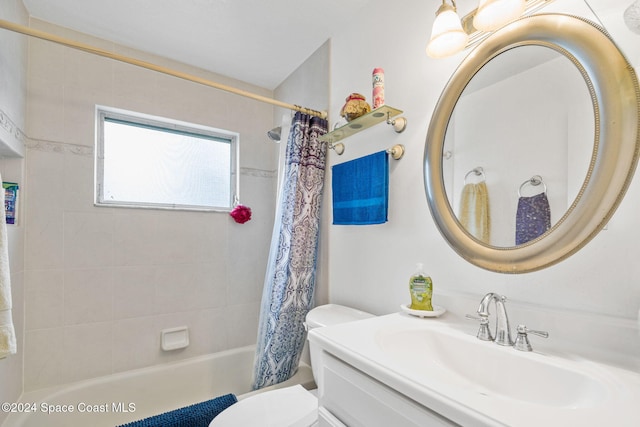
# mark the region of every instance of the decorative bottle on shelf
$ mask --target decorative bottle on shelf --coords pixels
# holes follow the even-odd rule
[[[432,302],[432,296],[433,288],[432,279],[424,273],[423,267],[423,263],[417,263],[417,268],[415,273],[410,278],[409,283],[411,298],[411,304],[410,309],[415,310],[433,311]]]
[[[346,98],[345,103],[340,112],[340,116],[345,118],[349,122],[370,112],[372,107],[367,103],[364,96],[358,93],[352,93]]]
[[[373,110],[385,104],[384,89],[384,70],[378,67],[374,69],[372,74],[373,96],[372,95]]]

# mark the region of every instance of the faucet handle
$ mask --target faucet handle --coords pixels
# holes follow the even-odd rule
[[[525,325],[520,324],[517,328],[517,336],[513,346],[516,350],[523,351],[532,351],[532,347],[530,343],[528,338],[528,334],[533,334],[544,338],[548,338],[549,334],[545,331],[532,330],[528,329]]]
[[[473,316],[468,314],[465,316],[467,319],[479,321],[480,327],[477,334],[477,338],[484,341],[492,341],[494,340],[493,336],[489,327],[489,323],[488,314],[481,313],[477,316]]]

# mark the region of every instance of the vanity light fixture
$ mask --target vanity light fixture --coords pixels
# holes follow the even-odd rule
[[[473,24],[475,28],[481,31],[494,31],[508,23],[520,17],[525,10],[525,0],[480,0],[479,5],[473,19]]]
[[[455,1],[451,0],[452,6],[444,1],[436,13],[436,18],[433,25],[431,38],[427,47],[427,55],[433,58],[441,58],[453,55],[476,44],[494,31],[523,15],[535,12],[555,0],[479,0],[478,7],[460,19],[458,15]]]
[[[440,58],[452,55],[464,49],[468,41],[468,34],[463,30],[461,21],[457,13],[456,5],[454,0],[452,0],[452,5],[447,4],[445,0],[443,0],[441,5],[436,13],[436,17],[433,26],[430,41],[427,46],[426,51],[429,56],[435,58]]]
[[[629,29],[635,33],[640,34],[640,0],[635,0],[635,2],[630,5],[624,12],[623,16],[625,23]]]

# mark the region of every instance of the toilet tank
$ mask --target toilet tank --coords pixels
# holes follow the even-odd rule
[[[372,314],[349,307],[336,304],[325,304],[311,309],[306,316],[305,327],[308,330],[318,327],[328,326],[374,317]]]
[[[308,331],[315,328],[329,326],[374,317],[374,315],[369,313],[352,308],[336,304],[326,304],[314,308],[308,312],[305,323],[305,327]],[[317,385],[319,386],[320,377],[317,370],[321,365],[321,358],[322,351],[318,349],[313,345],[309,343],[310,356],[313,375]]]

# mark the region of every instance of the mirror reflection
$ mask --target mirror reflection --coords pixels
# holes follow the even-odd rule
[[[481,242],[495,247],[511,247],[523,244],[543,234],[563,217],[576,198],[585,180],[594,151],[595,129],[594,108],[587,83],[578,69],[569,58],[548,47],[528,45],[511,49],[493,58],[474,75],[457,102],[446,131],[443,152],[443,179],[449,204],[468,233]]]

